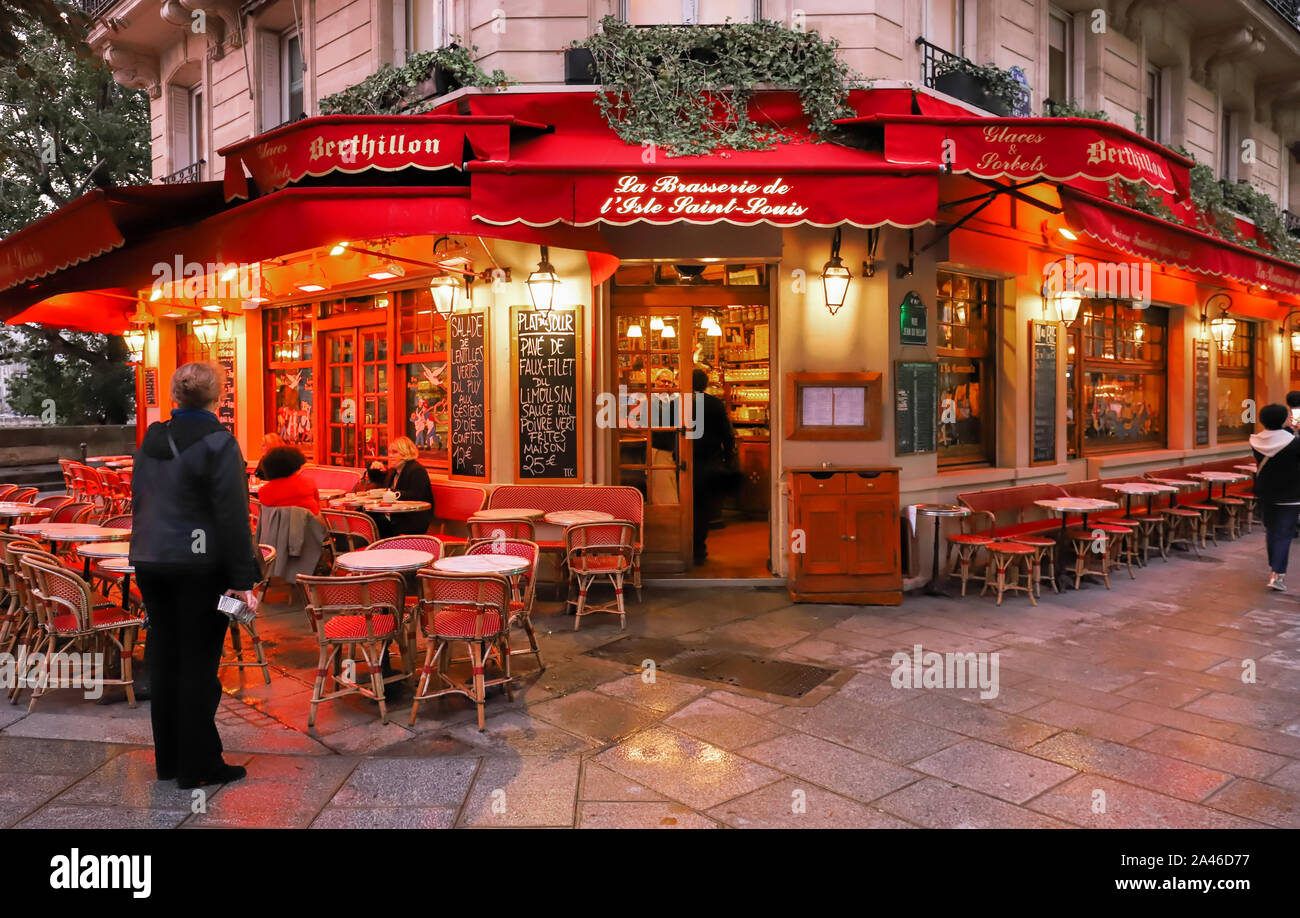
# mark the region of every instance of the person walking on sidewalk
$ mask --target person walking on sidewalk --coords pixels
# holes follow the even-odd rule
[[[222,694],[218,668],[229,620],[217,607],[223,593],[239,596],[255,612],[259,601],[252,587],[260,578],[260,567],[249,524],[246,464],[238,443],[214,414],[222,388],[222,370],[216,363],[189,363],[177,369],[171,381],[171,396],[177,407],[168,421],[151,424],[135,457],[133,481],[133,519],[130,558],[150,621],[145,660],[151,676],[151,716],[158,780],[176,779],[181,789],[228,782],[245,777],[246,769],[224,763],[215,716]]]
[[[1289,414],[1288,407],[1278,404],[1269,404],[1259,410],[1259,421],[1264,429],[1251,435],[1249,440],[1257,465],[1254,492],[1259,501],[1265,529],[1267,554],[1270,571],[1268,586],[1274,590],[1285,591],[1285,577],[1288,567],[1289,554],[1300,517],[1300,439],[1285,427]]]

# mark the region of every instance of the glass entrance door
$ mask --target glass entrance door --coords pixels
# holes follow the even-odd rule
[[[689,308],[645,307],[614,307],[613,312],[611,352],[616,355],[613,385],[619,411],[618,425],[611,429],[614,482],[638,488],[644,496],[643,569],[650,571],[683,571],[689,566],[692,549],[692,518],[691,439],[686,436],[686,425],[692,422],[692,314]]]
[[[388,443],[388,407],[387,338],[382,325],[326,331],[324,362],[326,385],[326,425],[325,458],[328,465],[364,467],[372,461],[386,458]]]

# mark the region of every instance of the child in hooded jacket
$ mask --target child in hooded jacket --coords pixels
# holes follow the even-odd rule
[[[1249,440],[1257,465],[1254,493],[1258,496],[1266,537],[1266,547],[1270,573],[1268,587],[1284,592],[1290,550],[1300,516],[1300,439],[1285,427],[1290,413],[1285,405],[1269,404],[1259,410],[1259,422],[1264,429],[1252,435]]]

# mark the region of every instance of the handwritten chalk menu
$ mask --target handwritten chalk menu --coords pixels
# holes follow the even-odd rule
[[[487,379],[486,356],[486,313],[452,314],[449,320],[450,382],[450,471],[453,476],[487,477],[487,465],[486,388]]]
[[[577,405],[581,362],[580,339],[580,312],[577,308],[542,312],[524,307],[515,307],[513,353],[517,387],[517,480],[577,480],[581,460],[579,419]]]
[[[219,342],[217,352],[217,363],[223,368],[224,376],[217,411],[218,421],[233,434],[235,426],[236,371],[235,341],[226,339]]]
[[[1194,402],[1195,446],[1207,446],[1209,442],[1210,389],[1209,373],[1210,357],[1210,341],[1196,339],[1194,345]]]
[[[895,412],[896,454],[906,454],[937,451],[937,422],[938,362],[921,362],[895,361]]]
[[[1052,463],[1056,458],[1058,324],[1034,321],[1030,327],[1032,356],[1031,368],[1032,380],[1031,385],[1032,463]]]
[[[144,369],[143,378],[144,403],[146,407],[158,407],[157,385],[158,373],[157,368],[150,367]]]

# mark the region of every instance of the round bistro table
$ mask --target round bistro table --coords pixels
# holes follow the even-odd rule
[[[604,511],[581,510],[565,510],[561,511],[554,511],[544,514],[543,519],[546,523],[559,526],[567,526],[581,523],[598,522],[610,522],[617,518],[613,515]]]
[[[924,595],[946,598],[952,598],[952,594],[940,586],[939,561],[939,547],[942,522],[943,518],[963,518],[972,514],[969,508],[958,505],[925,503],[916,505],[917,512],[933,518],[933,543],[932,576],[924,591]],[[857,535],[845,535],[850,541],[856,541]]]
[[[434,558],[433,553],[412,549],[373,549],[353,551],[341,554],[335,561],[338,567],[357,573],[393,572],[410,573],[428,565]]]
[[[1068,579],[1065,562],[1065,547],[1069,544],[1068,529],[1069,513],[1080,513],[1082,517],[1082,526],[1086,528],[1089,513],[1119,509],[1118,503],[1099,499],[1066,497],[1050,499],[1036,500],[1035,505],[1052,511],[1061,517],[1062,523],[1058,536],[1060,543],[1058,553],[1057,578],[1059,591],[1064,592]]]

